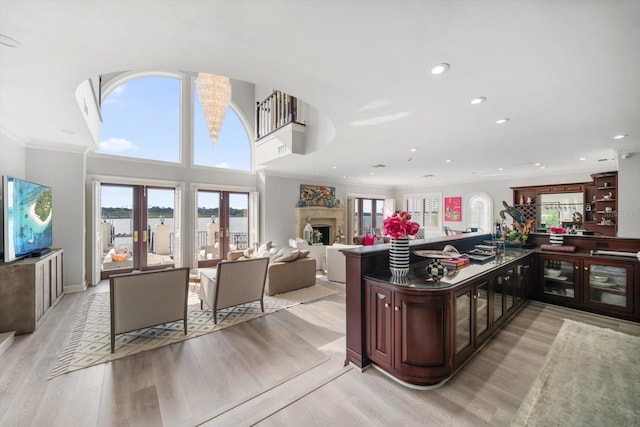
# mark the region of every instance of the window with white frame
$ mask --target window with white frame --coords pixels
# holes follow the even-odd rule
[[[413,221],[419,223],[426,233],[440,233],[442,229],[442,222],[441,207],[442,193],[426,193],[422,194],[404,195],[404,206],[407,212],[411,214]]]
[[[467,211],[467,224],[469,228],[478,228],[478,231],[492,232],[492,222],[493,202],[491,197],[485,193],[476,193],[468,196]]]
[[[160,75],[139,77],[135,76],[110,89],[103,98],[101,105],[102,122],[100,128],[100,141],[97,153],[180,163],[180,128],[181,124],[180,109],[180,79],[176,77],[168,77]]]
[[[106,86],[101,105],[102,122],[100,128],[100,142],[97,153],[177,163],[187,159],[181,159],[181,135],[186,134],[192,135],[191,148],[193,165],[248,171],[252,171],[252,146],[248,127],[231,104],[227,107],[216,140],[212,141],[195,84],[181,84],[187,81],[191,82],[191,75],[176,73],[170,75],[164,74],[141,73],[128,75],[126,79],[116,81],[110,86]],[[186,107],[182,99],[193,97],[193,102]]]

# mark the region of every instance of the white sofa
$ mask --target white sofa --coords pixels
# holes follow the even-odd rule
[[[344,283],[346,282],[346,257],[340,250],[360,247],[363,245],[353,245],[337,244],[337,243],[330,246],[325,246],[326,250],[326,262],[327,280]]]
[[[303,250],[309,250],[309,258],[314,258],[316,262],[316,271],[324,271],[326,263],[325,261],[326,255],[325,251],[326,245],[309,245],[307,241],[301,238],[289,239],[289,246],[297,248]]]

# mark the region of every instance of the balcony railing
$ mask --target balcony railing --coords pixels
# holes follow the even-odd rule
[[[231,245],[231,249],[243,250],[248,248],[248,233],[244,232],[231,232],[229,238],[229,244]],[[208,235],[207,231],[198,231],[197,235],[198,245],[199,248],[203,248],[207,245],[208,239]],[[149,227],[148,232],[150,237],[147,248],[148,252],[155,253],[155,233]],[[174,233],[172,231],[169,236],[169,243],[170,251],[173,252]]]
[[[257,102],[256,113],[256,140],[257,140],[286,125],[293,122],[300,123],[304,123],[303,112],[303,103],[296,98],[292,96],[279,91],[275,91],[261,102]]]

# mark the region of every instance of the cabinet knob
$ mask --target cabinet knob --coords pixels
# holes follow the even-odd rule
[[[575,266],[575,269],[577,270],[580,268],[577,266]]]
[[[395,311],[400,311],[400,307],[396,306],[395,309]]]
[[[510,276],[506,275],[508,276],[504,276],[506,277],[503,279],[508,280],[510,279]]]
[[[584,267],[585,272],[587,269],[588,271],[588,267]]]
[[[475,300],[478,298],[478,294],[474,294],[473,297],[474,301]]]
[[[390,304],[388,303],[386,303],[384,304],[385,308],[389,308],[390,306]]]

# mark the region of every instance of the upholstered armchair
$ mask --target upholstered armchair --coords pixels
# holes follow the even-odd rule
[[[184,267],[171,269],[115,275],[110,276],[111,353],[115,352],[115,335],[164,323],[183,320],[184,333],[187,334],[187,308],[189,268]]]
[[[264,313],[264,307],[263,298],[269,257],[220,262],[214,272],[206,271],[201,271],[199,296],[201,301],[201,309],[204,301],[212,308],[214,321],[217,325],[217,310],[259,300]]]

